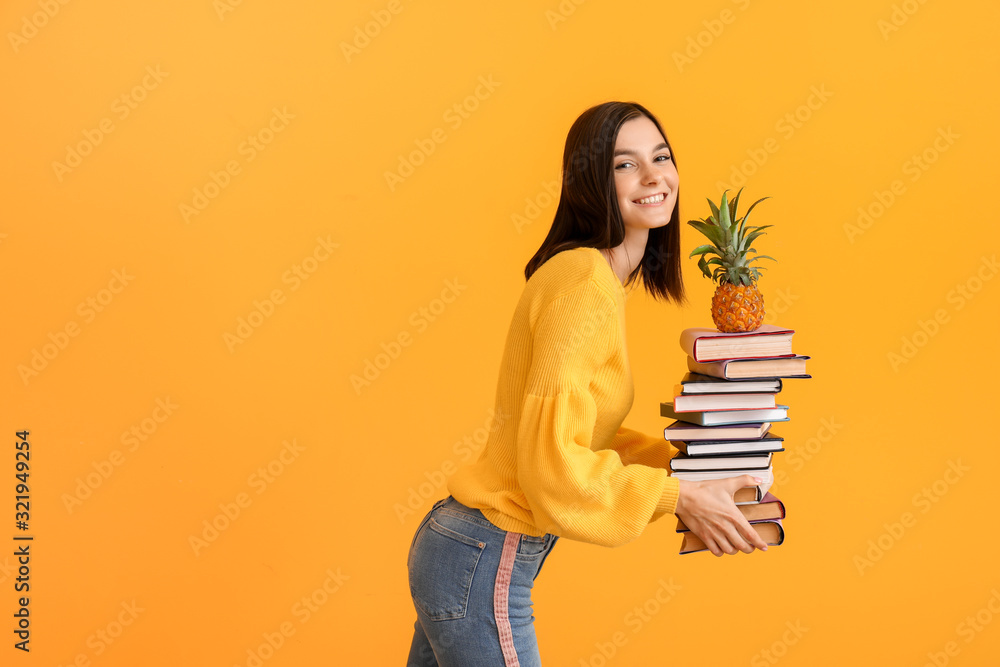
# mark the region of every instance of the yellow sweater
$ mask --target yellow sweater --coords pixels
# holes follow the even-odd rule
[[[495,403],[497,421],[478,460],[458,470],[449,480],[448,490],[461,504],[480,509],[488,520],[504,530],[539,536],[547,533],[606,546],[622,545],[636,538],[649,523],[675,510],[680,483],[665,470],[676,450],[665,438],[654,438],[621,426],[633,403],[634,387],[626,349],[624,288],[599,249],[579,248],[560,252],[546,261],[529,279],[513,315],[501,363]]]

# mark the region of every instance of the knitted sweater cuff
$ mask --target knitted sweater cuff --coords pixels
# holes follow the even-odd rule
[[[656,515],[668,514],[674,514],[679,496],[679,480],[671,476],[668,476],[666,482],[663,493],[656,507]]]

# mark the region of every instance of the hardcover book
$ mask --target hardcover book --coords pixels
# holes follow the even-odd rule
[[[765,521],[750,524],[761,538],[770,546],[777,546],[782,544],[784,539],[784,532],[780,518],[771,520]],[[707,550],[706,545],[693,533],[689,531],[682,533],[683,538],[679,553],[682,554],[693,553]]]
[[[687,372],[681,381],[682,395],[697,394],[743,393],[779,393],[782,388],[782,382],[780,378],[748,379],[725,379],[691,372]]]
[[[807,378],[812,377],[806,373],[806,361],[811,357],[802,355],[788,357],[776,357],[757,359],[735,359],[711,362],[699,362],[688,355],[687,362],[688,370],[692,372],[729,380],[751,378]]]
[[[669,463],[671,471],[727,470],[726,471],[758,469],[770,469],[772,453],[764,453],[729,456],[694,457],[681,453],[672,458]]]
[[[729,478],[747,474],[762,480],[761,484],[754,486],[740,488],[734,495],[734,502],[738,505],[746,503],[757,503],[761,501],[770,489],[774,481],[772,469],[759,470],[711,471],[694,471],[676,472],[670,473],[674,478],[691,481],[700,481]]]
[[[713,441],[754,440],[761,438],[768,433],[771,426],[771,422],[744,423],[719,426],[701,426],[678,420],[672,423],[664,429],[664,435],[667,440],[688,442],[709,440]]]
[[[775,393],[752,393],[690,394],[683,394],[683,385],[676,385],[673,409],[678,412],[689,412],[752,409],[770,409],[776,407]]]
[[[785,508],[783,503],[779,499],[769,492],[762,499],[760,503],[738,505],[738,509],[742,512],[744,516],[751,524],[759,522],[785,518]],[[678,519],[677,522],[676,532],[685,532],[689,530],[682,520]]]
[[[745,423],[790,421],[787,415],[788,405],[779,405],[770,409],[755,409],[689,412],[679,412],[675,410],[672,402],[661,403],[661,416],[683,421],[703,426],[731,425]]]
[[[730,439],[726,440],[707,440],[683,441],[671,440],[671,444],[690,458],[757,454],[769,452],[783,452],[783,438],[772,430],[760,438],[751,440]]]
[[[773,325],[765,324],[754,332],[723,333],[711,328],[689,328],[681,331],[680,344],[684,352],[699,362],[740,358],[773,357],[792,356],[792,337],[794,331]]]

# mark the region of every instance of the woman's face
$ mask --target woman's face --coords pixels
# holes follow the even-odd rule
[[[649,229],[664,226],[669,222],[677,199],[679,177],[667,144],[654,123],[647,116],[641,115],[623,123],[616,139],[613,161],[613,168],[618,205],[626,229],[631,228]]]

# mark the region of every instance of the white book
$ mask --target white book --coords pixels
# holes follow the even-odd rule
[[[704,471],[759,470],[770,469],[772,462],[772,453],[768,452],[757,454],[721,456],[708,456],[694,457],[688,456],[681,452],[670,460],[670,469],[674,471]]]
[[[774,393],[743,393],[739,394],[702,394],[698,395],[680,394],[674,397],[673,405],[676,412],[687,412],[733,410],[766,409],[772,409],[776,407],[776,399]]]
[[[690,481],[703,481],[736,477],[746,474],[762,479],[762,483],[756,486],[756,498],[748,502],[736,501],[737,505],[759,502],[770,489],[774,480],[772,467],[770,467],[763,470],[754,470],[750,469],[730,471],[683,471],[673,472],[672,476],[678,479]]]

